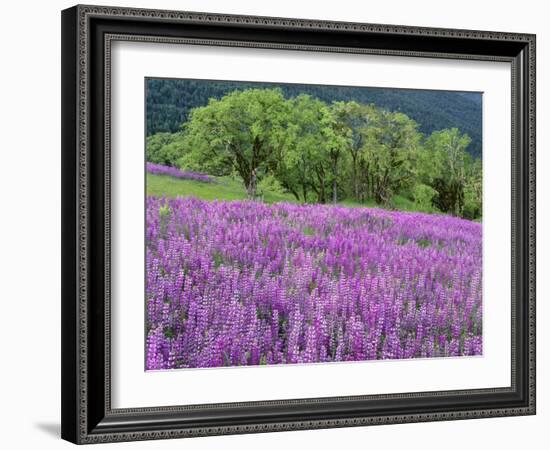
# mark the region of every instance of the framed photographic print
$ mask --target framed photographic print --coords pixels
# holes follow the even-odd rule
[[[76,444],[535,414],[535,35],[91,6],[76,6],[62,12],[62,437]]]

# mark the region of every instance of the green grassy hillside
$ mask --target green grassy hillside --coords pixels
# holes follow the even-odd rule
[[[193,196],[205,200],[243,200],[247,198],[246,191],[242,183],[229,177],[214,177],[217,183],[207,183],[196,181],[176,178],[168,176],[147,174],[147,195],[174,197],[181,196]],[[262,199],[265,203],[284,202],[296,202],[293,196],[269,192],[264,192]]]
[[[182,196],[180,197],[193,196],[205,200],[244,200],[247,198],[246,191],[243,185],[240,181],[227,177],[214,177],[217,183],[207,183],[185,179],[181,179],[163,175],[154,175],[148,173],[146,179],[147,195],[174,197]],[[267,203],[284,202],[297,203],[296,199],[290,194],[283,194],[271,192],[262,192],[261,200]],[[396,195],[393,199],[393,208],[402,211],[419,211],[414,202],[404,196]],[[360,203],[349,200],[343,200],[338,204],[351,207],[383,207],[372,201],[365,203]],[[435,208],[428,210],[420,210],[423,212],[429,212],[436,213],[440,212]]]

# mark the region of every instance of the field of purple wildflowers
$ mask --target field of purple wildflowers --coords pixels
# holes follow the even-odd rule
[[[232,366],[482,355],[482,224],[449,216],[323,205],[266,204],[250,201],[205,201],[190,197],[169,199],[149,196],[147,200],[146,255],[146,370]]]

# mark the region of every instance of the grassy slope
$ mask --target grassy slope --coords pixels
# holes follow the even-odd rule
[[[438,209],[434,207],[430,208],[420,208],[411,200],[401,195],[395,195],[393,198],[393,209],[401,211],[412,211],[430,213],[441,213]],[[343,206],[354,207],[365,207],[380,208],[384,208],[384,205],[379,205],[373,200],[367,200],[366,202],[362,203],[352,200],[344,200],[340,202]]]
[[[206,183],[195,181],[175,178],[168,176],[163,176],[147,174],[147,195],[174,197],[181,196],[193,196],[205,200],[242,200],[246,199],[246,192],[244,187],[240,181],[225,177],[217,178],[217,183]],[[393,198],[394,208],[401,211],[419,211],[418,207],[410,200],[402,196],[398,195]],[[283,202],[296,202],[295,198],[290,194],[282,194],[270,192],[265,192],[263,198],[266,203]],[[355,207],[382,207],[373,201],[369,201],[365,203],[359,203],[352,200],[343,200],[340,204],[344,206]],[[421,212],[439,212],[435,208],[428,211],[424,210]]]
[[[247,198],[246,191],[242,183],[236,180],[226,177],[216,178],[217,183],[205,183],[197,181],[183,179],[179,179],[168,176],[163,176],[147,174],[147,195],[174,197],[179,196],[193,196],[205,200],[243,200]],[[290,195],[266,192],[263,199],[266,203],[283,202],[295,202],[294,196]]]

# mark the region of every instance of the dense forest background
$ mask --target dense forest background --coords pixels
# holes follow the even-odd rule
[[[253,88],[280,88],[286,98],[292,98],[301,94],[305,94],[328,103],[336,101],[353,101],[364,104],[372,104],[389,110],[402,112],[419,124],[419,131],[427,136],[434,131],[449,128],[456,128],[463,134],[467,134],[471,140],[466,151],[475,157],[482,156],[482,97],[480,93],[364,87],[245,82],[150,78],[146,80],[146,132],[148,136],[161,132],[175,132],[179,130],[182,123],[188,120],[190,111],[194,108],[206,105],[210,98],[220,99],[232,91]]]

